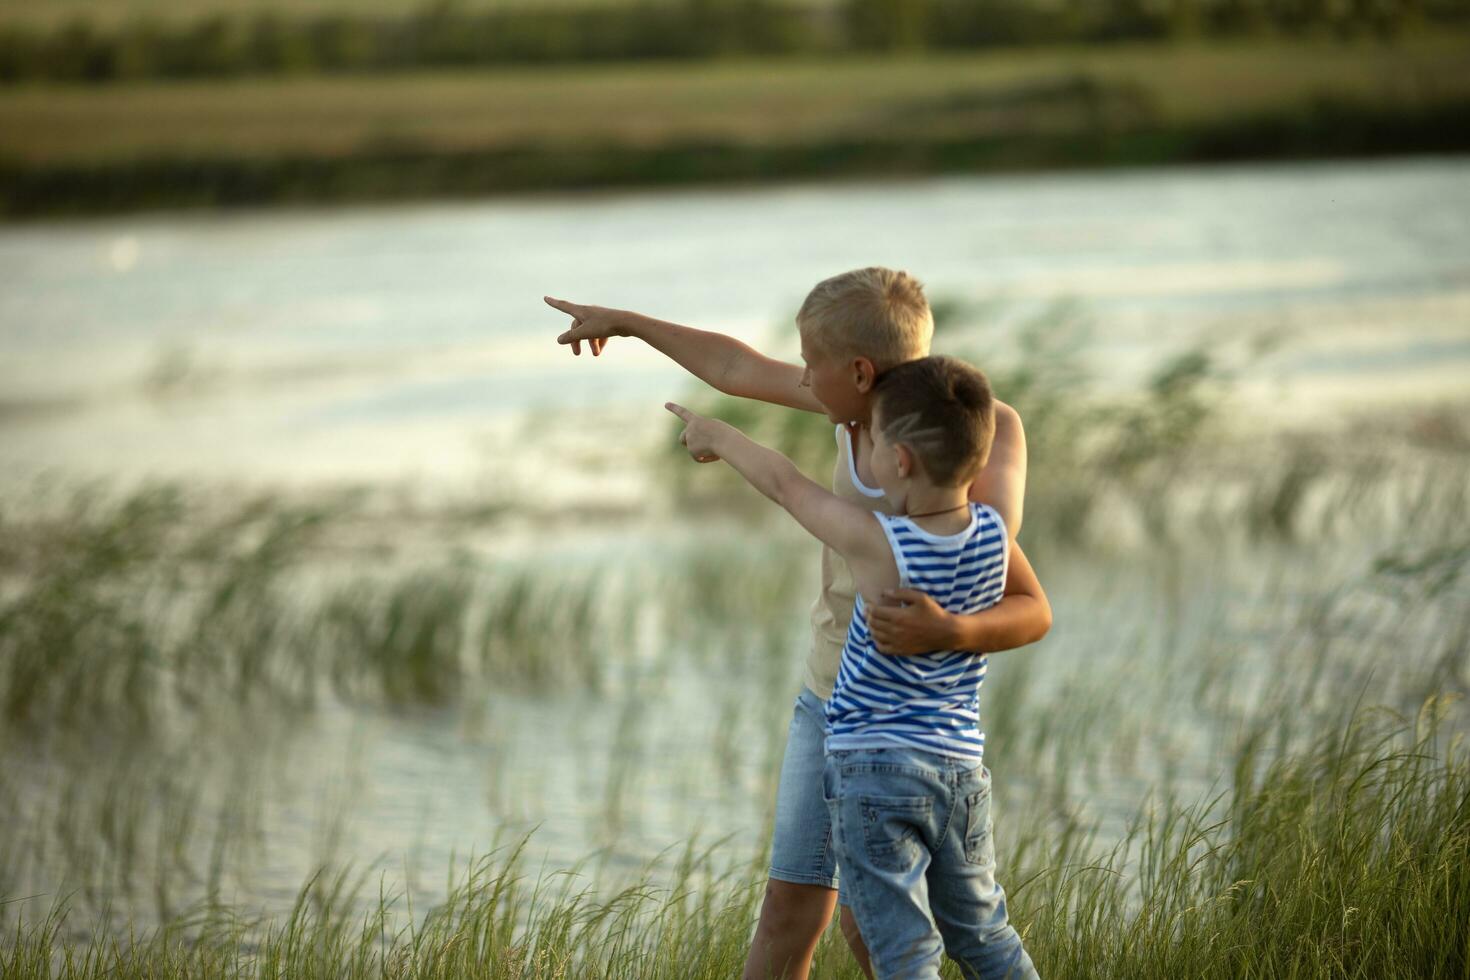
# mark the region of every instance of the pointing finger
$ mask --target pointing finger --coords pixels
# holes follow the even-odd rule
[[[692,421],[695,416],[691,411],[673,402],[665,402],[665,408],[686,422]]]
[[[552,307],[575,317],[579,316],[579,312],[582,308],[581,305],[548,296],[543,297],[545,303]]]

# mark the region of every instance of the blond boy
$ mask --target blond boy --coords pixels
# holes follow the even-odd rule
[[[920,284],[905,272],[869,267],[829,278],[813,288],[797,315],[803,366],[767,357],[734,338],[659,320],[637,313],[546,298],[546,302],[574,319],[557,340],[579,354],[582,342],[599,356],[611,337],[634,337],[649,344],[722,393],[824,414],[835,424],[838,453],[832,484],[835,495],[876,512],[892,512],[870,469],[874,445],[869,428],[874,385],[882,371],[927,355],[933,329],[932,315]],[[812,643],[794,709],[778,792],[770,877],[745,971],[747,980],[773,976],[803,978],[837,900],[837,873],[830,822],[822,791],[826,700],[831,694],[857,591],[848,563],[830,547],[823,546],[821,590],[812,610]],[[1019,647],[1039,639],[1050,627],[1050,610],[1041,590],[1008,585],[1004,600],[989,609],[967,615],[949,613],[919,590],[893,589],[867,608],[867,624],[880,651],[908,656],[938,649],[988,653]],[[988,461],[966,490],[968,498],[995,508],[1012,540],[1021,524],[1026,462],[1024,434],[1017,413],[997,401],[994,438]],[[869,964],[854,917],[843,909],[843,931],[865,971]],[[1016,582],[1035,581],[1022,551],[1011,549],[1011,570]],[[714,453],[696,455],[700,462],[714,462]]]

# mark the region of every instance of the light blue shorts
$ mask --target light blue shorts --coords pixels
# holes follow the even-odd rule
[[[837,888],[836,855],[832,837],[829,809],[823,794],[823,774],[825,763],[825,703],[805,686],[795,700],[779,782],[769,876],[773,879],[795,883]]]
[[[854,912],[877,976],[938,980],[944,953],[957,961],[966,980],[1036,980],[1037,972],[1007,914],[1005,894],[995,878],[995,852],[992,832],[990,775],[978,759],[956,759],[896,745],[890,748],[835,751],[827,756],[824,785],[843,871],[843,900]]]

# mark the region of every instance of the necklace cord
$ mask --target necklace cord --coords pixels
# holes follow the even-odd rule
[[[932,516],[957,510],[968,506],[968,502],[948,508],[919,514],[905,514],[904,516],[912,520],[918,518]]]

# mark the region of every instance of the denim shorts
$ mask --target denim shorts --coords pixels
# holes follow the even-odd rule
[[[836,854],[833,844],[829,811],[823,795],[823,773],[825,762],[825,702],[804,687],[795,700],[781,772],[777,797],[769,876],[776,880],[835,888],[837,884]]]
[[[937,978],[944,953],[959,962],[962,975],[970,980],[1035,979],[1036,971],[1008,917],[1004,891],[995,879],[995,852],[992,834],[990,774],[977,759],[956,759],[910,748],[836,750],[827,756],[823,785],[834,831],[834,845],[843,869],[842,900],[853,910],[878,977]]]

